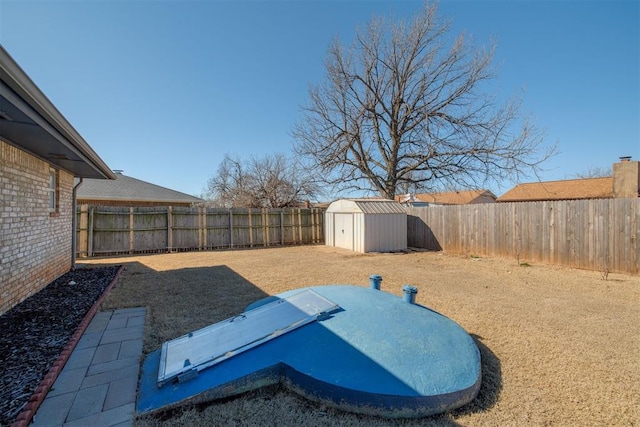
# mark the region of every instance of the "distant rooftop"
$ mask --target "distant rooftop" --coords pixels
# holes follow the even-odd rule
[[[78,202],[87,201],[133,202],[133,204],[148,203],[163,203],[169,205],[175,204],[188,205],[196,203],[201,203],[205,200],[184,193],[124,175],[121,170],[115,170],[116,180],[84,179],[82,184],[79,188],[77,194]]]
[[[594,199],[609,198],[613,198],[613,177],[601,177],[597,178],[590,178],[542,182],[526,183],[520,184],[508,191],[497,199],[498,202],[530,201],[559,200]]]
[[[490,190],[476,189],[474,190],[468,190],[445,192],[425,194],[416,194],[416,199],[425,202],[449,205],[456,205],[478,203],[493,203],[496,197]]]
[[[438,205],[458,205],[480,203],[491,203],[495,202],[496,197],[491,191],[483,189],[476,189],[474,190],[466,190],[445,192],[429,193],[424,193],[414,194],[409,197],[407,195],[401,196],[396,196],[396,200],[403,202],[409,202],[413,203],[420,202]]]

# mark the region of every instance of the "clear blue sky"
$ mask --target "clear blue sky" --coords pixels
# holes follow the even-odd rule
[[[366,24],[373,13],[408,18],[424,7],[421,1],[44,1],[0,0],[0,43],[112,169],[124,169],[124,174],[193,195],[200,195],[225,153],[243,158],[278,152],[289,154],[292,146],[291,127],[300,116],[300,106],[306,102],[308,85],[322,82],[324,75],[323,61],[331,39],[336,35],[346,42],[353,36],[356,27]],[[499,66],[498,84],[500,96],[506,98],[524,92],[524,111],[533,115],[539,127],[546,129],[546,142],[557,143],[561,153],[547,164],[543,180],[565,179],[594,168],[608,168],[624,154],[640,160],[640,1],[469,1],[443,0],[438,8],[441,16],[452,21],[452,37],[463,31],[473,36],[476,45],[488,44],[491,37],[498,39],[495,65]],[[500,195],[515,183],[505,183],[503,188],[491,189]]]

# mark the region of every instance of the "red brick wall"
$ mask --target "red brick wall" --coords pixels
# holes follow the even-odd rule
[[[0,140],[0,314],[37,292],[53,280],[71,269],[72,220],[72,201],[73,175],[58,168],[59,194],[58,212],[54,214],[49,213],[49,164]]]

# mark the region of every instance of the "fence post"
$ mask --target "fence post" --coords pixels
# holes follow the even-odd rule
[[[249,208],[247,209],[248,213],[248,217],[249,237],[249,242],[251,249],[253,246],[253,234],[252,217],[252,213],[253,209],[251,208]]]
[[[298,231],[296,225],[296,216],[294,212],[295,208],[290,208],[289,212],[291,212],[291,237],[293,240],[293,245],[297,244],[299,239],[300,239],[300,236],[296,237]]]
[[[315,223],[315,219],[314,214],[315,208],[311,208],[309,211],[309,218],[311,229],[311,241],[312,243],[316,243],[316,236]]]
[[[202,214],[202,207],[198,205],[197,209],[198,219],[198,249],[201,250],[203,249],[203,235]]]
[[[201,212],[201,208],[197,206],[197,239],[198,243],[197,244],[198,250],[202,250],[202,231]]]
[[[232,208],[229,208],[229,224],[230,244],[230,248],[233,248],[234,244],[233,239],[233,217]]]
[[[134,208],[130,206],[129,211],[129,253],[132,254],[134,253]]]
[[[284,208],[281,208],[280,213],[280,232],[281,236],[280,237],[280,241],[281,245],[284,245],[285,244],[284,237],[285,233],[284,232]]]
[[[298,222],[299,238],[299,242],[300,244],[304,244],[304,240],[302,223],[301,208],[298,208]]]
[[[93,240],[94,216],[95,206],[94,208],[93,206],[89,208],[88,225],[88,235],[87,252],[87,256],[92,258],[93,254]]]
[[[88,257],[87,249],[88,239],[88,205],[83,203],[80,207],[80,217],[78,223],[79,225],[78,230],[79,234],[78,239],[78,246],[77,250],[80,257]]]
[[[167,209],[167,251],[170,252],[172,251],[173,241],[173,225],[172,206],[168,206]]]
[[[264,208],[260,208],[261,222],[262,231],[263,237],[263,246],[267,247],[267,238],[268,240],[267,231],[267,227],[266,222],[267,220]]]
[[[206,250],[209,246],[208,241],[208,224],[209,210],[207,207],[203,207],[203,245]]]

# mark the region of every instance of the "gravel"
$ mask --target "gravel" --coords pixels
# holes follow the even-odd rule
[[[52,282],[39,292],[19,304],[0,317],[0,410],[0,425],[7,425],[12,423],[28,402],[31,396],[62,351],[84,317],[115,277],[119,266],[105,267],[73,270],[67,273]]]

